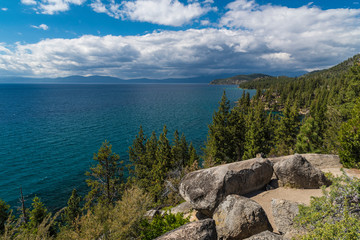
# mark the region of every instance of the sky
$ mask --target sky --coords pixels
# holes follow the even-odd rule
[[[259,73],[275,75],[295,75],[305,72],[327,68],[337,64],[360,52],[360,0],[320,0],[311,2],[303,0],[0,0],[0,77],[64,77],[74,75],[88,76],[99,75],[118,77],[123,79],[142,78],[162,79]]]

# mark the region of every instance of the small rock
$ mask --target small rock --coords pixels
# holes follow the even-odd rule
[[[159,210],[155,209],[150,209],[152,210],[148,210],[145,214],[144,216],[150,220],[152,219],[157,215],[162,215],[162,214]]]
[[[310,189],[315,189],[320,187],[324,185],[329,186],[330,182],[320,170],[312,166],[305,158],[300,155],[295,154],[288,158],[278,162],[274,166],[274,171],[276,175],[279,180],[279,186],[285,186],[297,188]]]
[[[158,240],[216,240],[217,238],[215,223],[216,222],[212,219],[207,219],[189,223],[169,232],[155,239]]]
[[[294,220],[295,216],[299,214],[299,210],[298,203],[292,202],[287,200],[279,199],[272,199],[271,203],[272,211],[276,227],[281,234],[285,234],[294,230],[293,223],[294,225]]]
[[[272,231],[272,228],[268,220],[266,213],[260,205],[254,201],[245,197],[240,196],[236,195],[229,195],[218,207],[215,211],[213,217],[216,224],[216,228],[219,239],[243,239],[264,231],[268,230]]]
[[[257,234],[243,240],[283,240],[283,236],[279,235],[269,231],[266,231],[262,232],[258,234]]]
[[[171,208],[170,212],[173,214],[181,213],[186,214],[192,211],[193,209],[190,203],[186,202],[184,202],[180,204],[172,208]]]

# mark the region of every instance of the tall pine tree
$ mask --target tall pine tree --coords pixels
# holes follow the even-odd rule
[[[235,161],[234,156],[236,156],[236,152],[235,147],[231,145],[232,137],[230,134],[229,124],[230,110],[230,103],[226,96],[225,90],[222,96],[218,110],[213,114],[212,123],[207,127],[209,128],[208,137],[204,151],[205,153],[204,166],[209,167],[223,163]]]
[[[91,202],[96,201],[102,203],[106,205],[111,205],[115,203],[120,197],[123,182],[122,163],[119,159],[120,159],[119,155],[112,152],[112,145],[110,145],[108,141],[105,140],[100,148],[97,153],[94,153],[93,159],[97,162],[96,166],[91,167],[89,172],[86,172],[86,174],[89,178],[86,180],[87,184],[91,189],[86,198],[88,202],[87,206],[91,206]]]

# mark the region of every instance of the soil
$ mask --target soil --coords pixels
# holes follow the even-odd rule
[[[320,189],[296,189],[280,187],[278,188],[266,191],[261,191],[255,192],[248,196],[249,197],[261,205],[266,213],[271,224],[274,230],[274,232],[278,232],[276,227],[274,223],[274,219],[272,214],[271,203],[272,199],[282,199],[287,200],[298,203],[308,205],[310,204],[311,197],[319,197],[323,195],[322,190]],[[331,172],[334,176],[338,176],[342,174],[341,167],[336,167],[330,166],[330,168],[319,168],[324,172]],[[360,170],[356,169],[343,169],[347,175],[360,178]]]

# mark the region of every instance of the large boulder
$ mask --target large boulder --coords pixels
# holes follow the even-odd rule
[[[217,238],[215,223],[213,219],[207,219],[189,223],[180,227],[161,236],[155,239],[160,240],[216,240]]]
[[[191,204],[193,208],[210,217],[211,217],[213,212],[223,199],[230,194],[235,194],[242,195],[263,188],[271,179],[273,172],[272,164],[269,160],[258,158],[260,159],[252,159],[223,165],[191,172],[184,177],[180,185],[180,193],[185,200]]]
[[[279,186],[285,186],[297,188],[310,189],[315,189],[320,187],[323,185],[330,185],[330,181],[327,179],[322,171],[312,166],[303,156],[295,154],[288,158],[278,162],[274,164],[274,172],[279,180]]]
[[[272,231],[271,225],[264,210],[259,204],[252,200],[248,198],[237,195],[228,195],[225,199],[218,207],[213,214],[213,218],[216,224],[216,228],[219,239],[243,239],[262,232],[268,230]]]
[[[283,240],[283,236],[269,231],[265,231],[258,234],[257,234],[243,240]]]
[[[292,202],[287,200],[279,199],[272,199],[271,204],[272,212],[275,224],[279,233],[284,234],[288,233],[289,232],[294,231],[294,218],[299,214],[299,210],[298,203]]]
[[[326,154],[315,154],[312,153],[308,154],[298,154],[303,157],[308,161],[315,167],[319,169],[337,168],[341,168],[342,166],[340,162],[340,159],[338,155]],[[276,163],[293,157],[295,155],[289,155],[287,156],[276,157],[270,158],[266,158],[275,164]]]

